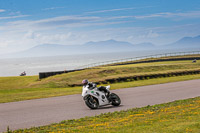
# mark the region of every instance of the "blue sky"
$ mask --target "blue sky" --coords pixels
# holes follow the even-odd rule
[[[68,45],[83,44],[90,41],[100,41],[112,39],[120,41],[126,41],[135,44],[146,42],[150,42],[159,45],[164,45],[176,41],[181,38],[187,36],[195,36],[200,35],[200,0],[0,0],[0,54],[24,50],[40,44],[59,44]]]

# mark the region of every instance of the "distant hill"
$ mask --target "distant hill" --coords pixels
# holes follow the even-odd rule
[[[195,36],[197,37],[185,37],[173,43],[165,45],[160,46],[156,46],[153,44],[148,42],[137,44],[132,44],[128,42],[122,41],[110,40],[94,42],[88,42],[82,45],[69,45],[49,44],[41,44],[27,50],[16,53],[4,55],[0,57],[2,58],[11,57],[9,58],[18,57],[31,57],[50,56],[65,55],[84,54],[98,53],[115,52],[135,51],[144,50],[148,50],[171,49],[190,48],[200,48],[200,36]]]
[[[200,48],[200,34],[199,36],[193,37],[185,37],[173,43],[166,45],[166,47],[175,48],[196,48],[194,47]]]
[[[80,52],[79,47],[78,45],[66,45],[50,44],[41,44],[43,45],[39,45],[22,52],[18,53],[18,55],[25,55],[30,57],[31,56],[50,56],[63,55],[67,55]]]
[[[131,43],[119,41],[113,40],[107,40],[107,41],[91,42],[89,42],[83,45],[82,48],[85,50],[90,50],[90,52],[94,51],[94,53],[112,52],[128,51],[134,50],[135,45],[131,44]]]
[[[82,54],[101,53],[111,52],[115,52],[132,51],[140,49],[144,49],[154,47],[154,45],[150,43],[146,43],[144,47],[144,45],[134,45],[128,42],[119,41],[113,40],[106,40],[108,41],[90,42],[86,43],[82,45],[66,45],[50,44],[46,44],[38,45],[34,47],[24,51],[12,54],[6,55],[6,57],[33,57],[48,56],[65,55]]]
[[[133,44],[132,44],[128,42],[119,41],[113,40],[108,40],[106,41],[93,42],[89,42],[85,44],[84,45],[84,46],[93,47],[105,47],[109,48],[112,47],[112,48],[117,46],[118,47],[133,47]]]

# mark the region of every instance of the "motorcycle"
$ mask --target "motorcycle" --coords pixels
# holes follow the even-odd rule
[[[84,100],[86,105],[91,109],[96,109],[100,107],[101,106],[109,105],[118,106],[121,104],[121,101],[118,95],[114,93],[111,93],[110,90],[110,85],[108,86],[106,86],[106,88],[108,92],[107,95],[105,92],[99,91],[97,87],[91,88],[90,89],[88,85],[84,86],[83,87],[82,92],[82,96]]]
[[[26,76],[26,73],[24,72],[19,75],[21,76]]]

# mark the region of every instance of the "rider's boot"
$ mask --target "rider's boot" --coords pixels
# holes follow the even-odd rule
[[[110,95],[110,92],[108,90],[106,94],[105,92],[106,97],[110,103],[111,100]]]

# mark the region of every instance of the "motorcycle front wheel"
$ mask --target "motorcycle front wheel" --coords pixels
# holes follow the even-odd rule
[[[111,104],[114,106],[119,106],[121,104],[121,100],[117,94],[113,93],[110,94]]]
[[[85,104],[91,109],[97,109],[99,106],[98,100],[94,97],[93,96],[90,96],[85,100]]]

